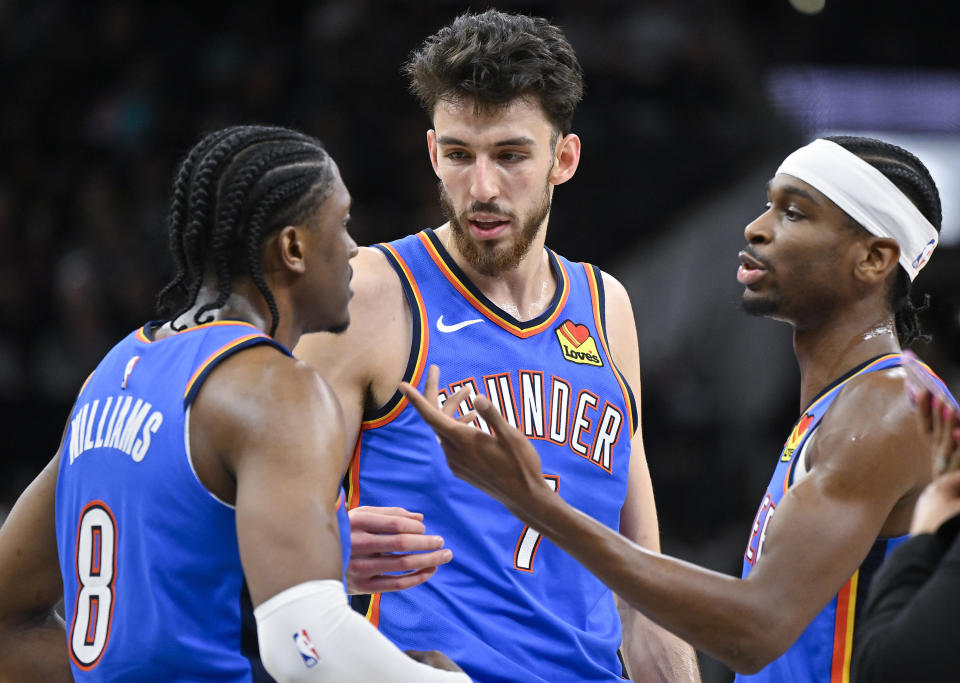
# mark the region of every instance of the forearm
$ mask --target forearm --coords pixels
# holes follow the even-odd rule
[[[623,639],[621,650],[630,680],[668,683],[699,683],[700,677],[699,668],[694,650],[691,646],[653,622],[618,598],[617,602],[623,628]]]
[[[556,495],[549,492],[535,497],[512,510],[520,519],[538,530],[584,565],[628,604],[685,641],[741,672],[755,671],[779,655],[790,642],[781,636],[778,621],[755,607],[763,602],[759,595],[754,596],[747,582],[676,559],[650,552],[565,503]]]
[[[69,682],[73,680],[67,654],[66,634],[62,622],[51,612],[48,618],[17,624],[5,623],[0,626],[0,680],[45,683]]]

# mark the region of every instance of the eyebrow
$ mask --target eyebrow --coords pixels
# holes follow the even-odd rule
[[[494,145],[498,147],[509,146],[535,146],[536,142],[534,139],[526,136],[522,136],[498,141]],[[449,136],[442,136],[437,138],[438,145],[449,145],[469,147],[470,145],[465,141]]]
[[[805,199],[818,206],[821,204],[812,194],[794,185],[783,185],[778,189],[782,192],[786,194],[800,197]],[[769,180],[766,185],[767,194],[769,195],[773,181]]]

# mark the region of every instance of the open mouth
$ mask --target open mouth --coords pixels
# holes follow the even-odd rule
[[[755,283],[763,277],[767,269],[762,263],[745,251],[740,251],[739,256],[740,264],[737,271],[737,279],[740,283],[748,286]]]
[[[486,238],[494,237],[498,235],[509,225],[510,221],[504,219],[483,217],[485,218],[471,218],[468,222],[474,234],[479,237]]]

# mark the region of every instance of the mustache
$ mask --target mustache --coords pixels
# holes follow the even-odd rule
[[[741,250],[755,260],[767,270],[771,270],[769,262],[765,259],[758,255],[752,245],[748,244]]]
[[[465,213],[490,213],[505,216],[511,219],[515,219],[517,217],[510,212],[503,210],[495,201],[487,202],[473,201]]]

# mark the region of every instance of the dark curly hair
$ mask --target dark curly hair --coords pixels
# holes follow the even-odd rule
[[[570,132],[574,110],[583,95],[583,74],[573,49],[561,30],[542,18],[506,13],[491,9],[479,14],[464,14],[425,40],[421,47],[413,52],[402,68],[413,92],[428,115],[433,117],[437,103],[442,100],[457,102],[472,100],[479,109],[500,107],[519,97],[528,96],[535,98],[558,133],[564,135]]]
[[[928,169],[916,156],[901,147],[873,138],[854,136],[831,136],[824,138],[837,144],[859,157],[882,173],[902,191],[939,232],[942,224],[942,212],[939,191]],[[917,341],[926,341],[930,338],[923,334],[918,315],[928,307],[928,296],[924,297],[923,305],[915,305],[911,297],[911,280],[904,268],[898,268],[890,290],[890,308],[894,312],[897,332],[901,345],[906,347]]]
[[[175,265],[174,278],[159,292],[156,309],[162,318],[174,320],[194,305],[205,275],[216,276],[218,299],[200,307],[193,317],[198,325],[213,319],[204,314],[225,304],[231,292],[231,280],[238,275],[249,276],[267,301],[272,317],[271,335],[275,332],[279,316],[275,300],[264,279],[261,268],[262,246],[266,237],[286,225],[302,223],[328,196],[333,186],[333,162],[318,140],[297,131],[281,127],[236,126],[210,133],[192,148],[180,166],[174,182],[168,217],[169,248]]]

